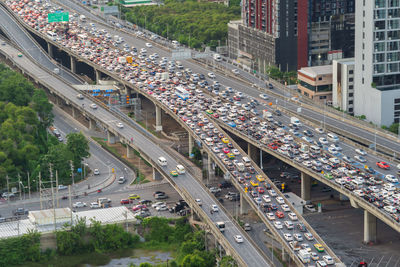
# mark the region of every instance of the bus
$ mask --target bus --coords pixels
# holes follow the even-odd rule
[[[225,223],[221,221],[217,222],[216,221],[216,225],[218,229],[222,232],[224,232],[225,228]]]
[[[175,94],[180,98],[184,100],[187,100],[189,97],[189,92],[182,87],[180,86],[179,86],[175,88]]]

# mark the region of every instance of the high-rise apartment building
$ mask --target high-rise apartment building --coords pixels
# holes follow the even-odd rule
[[[388,125],[400,122],[400,0],[356,0],[356,14],[355,47],[358,47],[355,51],[355,89],[354,93],[355,103],[354,107],[355,115],[365,115],[368,121],[371,121],[379,125]]]
[[[228,36],[229,56],[235,58],[243,58],[253,63],[253,67],[262,71],[269,65],[275,65],[283,71],[299,69],[306,66],[325,65],[330,63],[332,59],[343,56],[348,57],[354,56],[354,0],[242,0],[242,18],[241,22],[236,21],[228,24]]]

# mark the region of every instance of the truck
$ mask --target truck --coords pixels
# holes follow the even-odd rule
[[[218,229],[222,232],[224,232],[225,228],[225,223],[222,221],[218,221],[220,222],[216,222],[216,225]]]
[[[272,113],[267,110],[263,110],[263,118],[267,120],[267,121],[271,121],[273,120],[273,116]]]
[[[98,197],[97,202],[101,207],[103,205],[101,204],[107,203],[111,203],[111,199],[105,198],[99,198]]]
[[[306,144],[304,144],[302,143],[299,149],[299,151],[301,151],[303,153],[308,153],[309,151],[309,146]]]
[[[80,15],[79,19],[80,19],[81,22],[86,22],[86,16],[84,15]]]
[[[244,172],[245,168],[245,165],[241,162],[236,162],[235,165],[238,171],[240,172]]]
[[[217,53],[213,55],[214,60],[218,62],[222,61],[222,57],[218,54]]]
[[[303,263],[310,263],[311,259],[310,253],[307,250],[303,249],[298,251],[298,256]]]
[[[296,125],[294,126],[300,127],[301,125],[301,124],[300,120],[296,117],[291,117],[291,124]]]
[[[127,58],[122,56],[120,57],[118,57],[118,62],[122,64],[126,63],[127,62]]]

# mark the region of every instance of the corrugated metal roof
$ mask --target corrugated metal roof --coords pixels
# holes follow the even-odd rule
[[[0,223],[0,238],[5,238],[12,237],[28,233],[29,230],[36,230],[42,233],[51,232],[55,230],[54,224],[53,210],[47,210],[29,212],[36,215],[36,218],[45,219],[50,219],[52,224],[35,224],[29,219]],[[79,218],[86,218],[86,224],[90,226],[90,219],[92,218],[102,224],[106,224],[126,222],[135,222],[136,219],[132,213],[126,207],[123,206],[119,207],[115,207],[103,209],[97,209],[72,213],[74,223]],[[71,221],[64,217],[58,221],[56,216],[56,229],[61,229],[65,223]],[[56,209],[61,210],[60,213],[65,215],[66,210],[62,209]]]

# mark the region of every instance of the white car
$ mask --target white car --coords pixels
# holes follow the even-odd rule
[[[197,199],[195,200],[198,205],[201,206],[202,206],[202,202],[201,199]]]
[[[209,78],[213,79],[216,78],[215,74],[212,72],[211,72],[207,74]]]
[[[398,183],[398,179],[393,175],[389,174],[384,177],[390,182],[393,183]]]
[[[282,205],[281,206],[282,210],[285,212],[290,212],[290,209],[288,205],[284,204]]]
[[[90,204],[90,208],[93,209],[97,209],[101,207],[98,202],[93,202]]]
[[[275,220],[275,215],[272,213],[267,213],[266,215],[269,220]]]
[[[232,69],[232,73],[236,75],[239,75],[239,70],[237,69]]]
[[[93,103],[91,105],[90,103],[90,108],[95,109],[97,109],[97,105]]]
[[[307,240],[312,241],[314,238],[312,234],[310,233],[305,233],[304,235]]]
[[[123,128],[125,126],[120,122],[115,125],[119,128]]]
[[[58,190],[63,190],[68,189],[68,186],[62,185],[58,185]]]
[[[155,208],[157,211],[164,211],[168,209],[166,205],[164,204],[160,205]]]
[[[342,151],[342,149],[339,145],[335,144],[331,144],[330,147],[332,147],[336,149],[338,151]]]
[[[234,155],[238,155],[241,153],[236,149],[232,149],[231,151]]]
[[[296,221],[298,219],[296,214],[292,212],[288,214],[289,218],[294,221]]]
[[[299,242],[303,241],[303,238],[301,234],[299,233],[295,233],[294,236],[295,239]]]
[[[85,207],[88,205],[86,203],[82,202],[77,202],[73,204],[73,208],[80,208]]]
[[[283,235],[287,242],[288,241],[293,241],[293,238],[291,234],[290,233],[286,233]]]
[[[354,158],[358,161],[362,163],[365,163],[367,161],[363,156],[359,155],[355,155]]]
[[[95,175],[99,175],[100,173],[98,169],[94,169],[93,174]]]
[[[81,94],[78,94],[77,97],[78,99],[83,100],[84,98],[85,97]]]
[[[241,235],[235,235],[234,238],[237,243],[243,243],[244,240],[243,239]]]
[[[361,149],[357,148],[356,150],[355,148],[355,152],[363,156],[367,155],[367,152]]]
[[[218,206],[216,204],[212,204],[211,206],[211,210],[214,212],[218,212],[219,210]]]
[[[331,256],[327,255],[323,255],[325,256],[322,256],[323,260],[327,263],[325,264],[332,265],[335,263]]]
[[[280,204],[284,204],[285,202],[283,198],[281,197],[276,197],[276,201]]]
[[[325,131],[321,128],[315,128],[315,131],[320,134],[323,134],[324,132]]]
[[[154,208],[158,208],[156,207],[166,204],[163,202],[157,202],[151,205],[153,206],[150,207]]]
[[[272,197],[276,197],[277,195],[277,194],[274,190],[270,189],[272,190],[268,190],[269,195]]]
[[[144,44],[147,46],[145,47],[151,48],[153,46],[151,45],[153,44],[149,43]]]
[[[259,97],[265,100],[269,99],[268,95],[266,94],[260,94]]]
[[[328,145],[329,143],[327,139],[323,137],[320,137],[319,140],[320,143],[324,145]]]
[[[263,195],[262,198],[266,203],[267,203],[271,202],[271,198],[267,195]]]
[[[276,221],[275,220],[274,225],[277,229],[283,229],[283,226],[281,222],[280,221]]]

